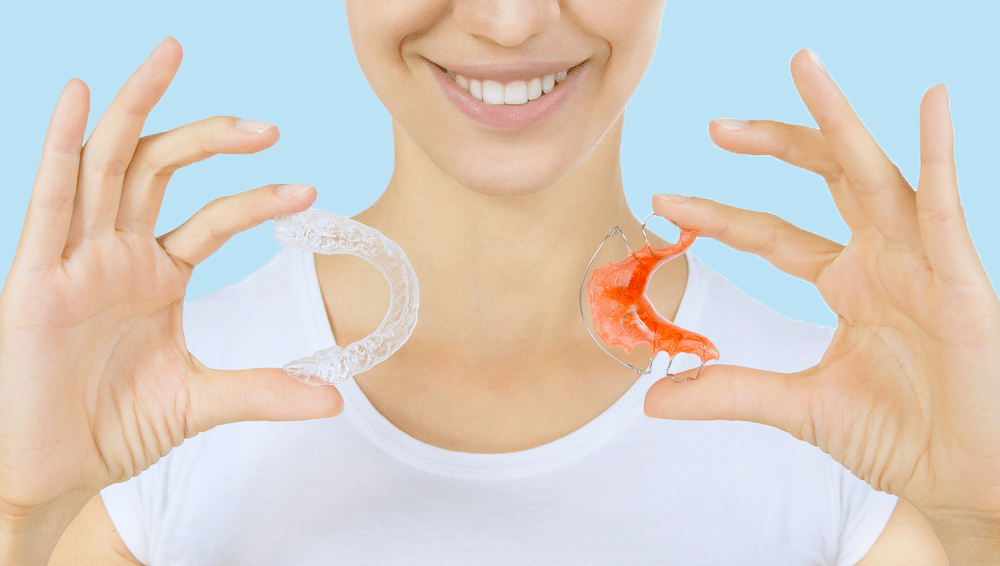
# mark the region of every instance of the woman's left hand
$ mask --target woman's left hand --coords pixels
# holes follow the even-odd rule
[[[833,340],[818,366],[790,375],[722,365],[706,366],[699,380],[680,385],[666,379],[651,387],[646,399],[646,413],[662,418],[747,420],[775,426],[816,445],[877,489],[902,497],[921,511],[953,553],[966,554],[955,545],[972,544],[1000,553],[1000,302],[975,251],[959,201],[947,91],[941,84],[924,95],[920,112],[921,167],[918,190],[914,191],[873,139],[818,60],[804,49],[791,60],[794,83],[820,129],[767,121],[712,123],[711,134],[718,145],[733,152],[773,156],[823,176],[852,235],[846,247],[798,228],[768,214],[737,209],[703,199],[675,200],[653,198],[657,214],[738,249],[758,254],[783,271],[812,282],[839,319]]]

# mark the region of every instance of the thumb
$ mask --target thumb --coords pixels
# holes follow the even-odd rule
[[[331,417],[339,414],[343,408],[343,399],[336,387],[307,385],[287,375],[283,370],[271,368],[228,371],[205,368],[199,377],[197,390],[192,393],[191,414],[189,418],[200,432],[222,424],[241,421],[292,421]]]
[[[810,382],[806,372],[788,374],[758,370],[743,367],[713,364],[702,369],[700,378],[679,384],[668,377],[653,384],[646,395],[644,409],[646,414],[651,417],[682,420],[736,420],[760,423],[784,430],[799,439],[803,439],[804,426],[811,421],[809,414]],[[695,377],[697,369],[674,375],[677,381]]]

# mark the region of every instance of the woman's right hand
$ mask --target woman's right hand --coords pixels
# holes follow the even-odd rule
[[[335,388],[306,386],[276,369],[218,371],[204,367],[188,352],[182,330],[182,302],[193,267],[216,251],[230,237],[281,214],[305,210],[317,196],[311,187],[286,197],[275,184],[213,201],[175,230],[157,239],[153,233],[168,178],[179,168],[219,153],[254,153],[277,142],[278,129],[225,117],[212,118],[139,139],[145,118],[166,89],[180,65],[181,46],[170,37],[161,43],[125,84],[81,150],[89,106],[88,87],[78,79],[69,81],[53,113],[18,249],[0,299],[0,517],[27,517],[62,500],[84,501],[104,487],[137,475],[187,438],[223,423],[245,420],[297,420],[337,415],[343,402]]]

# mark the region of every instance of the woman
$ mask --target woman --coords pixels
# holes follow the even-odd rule
[[[339,257],[284,253],[246,283],[184,309],[181,305],[190,270],[238,231],[311,205],[316,193],[310,186],[272,185],[212,203],[175,231],[155,239],[152,231],[168,177],[178,168],[216,153],[253,153],[276,142],[277,130],[264,123],[220,116],[139,140],[143,121],[178,69],[181,47],[167,38],[129,80],[81,151],[88,93],[80,81],[70,81],[55,111],[14,268],[2,295],[0,495],[6,564],[82,559],[105,563],[214,562],[702,562],[945,563],[990,563],[1000,517],[996,375],[1000,353],[1000,306],[970,243],[958,202],[945,89],[928,90],[921,112],[923,164],[919,193],[913,193],[872,140],[815,57],[803,50],[791,62],[797,89],[822,130],[770,122],[716,122],[710,131],[718,144],[734,151],[771,154],[824,176],[853,237],[846,248],[766,216],[695,198],[655,197],[652,207],[662,217],[765,259],[816,284],[841,321],[836,334],[780,319],[751,304],[694,260],[667,263],[648,293],[658,312],[717,341],[724,358],[682,386],[666,380],[663,356],[641,377],[605,355],[578,322],[579,277],[610,226],[619,225],[630,242],[642,242],[641,226],[625,204],[618,161],[623,111],[653,52],[663,3],[439,2],[385,4],[352,0],[346,3],[356,54],[367,79],[393,117],[396,165],[383,197],[356,218],[400,242],[417,271],[422,293],[419,323],[406,345],[389,360],[340,388],[306,386],[269,367],[336,341],[343,345],[366,335],[381,319],[385,288],[378,274]],[[491,109],[460,92],[457,75],[510,84],[565,72],[567,77],[533,104]],[[887,496],[870,489],[819,452],[775,430],[752,424],[655,421],[637,415],[642,396],[648,415],[673,419],[737,419],[776,426],[817,446]],[[225,422],[301,420],[305,423],[228,425],[180,442]],[[648,360],[638,350],[624,360],[642,368]]]

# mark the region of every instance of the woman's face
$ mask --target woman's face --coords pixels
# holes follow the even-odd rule
[[[355,52],[364,75],[396,123],[439,171],[471,190],[488,195],[513,196],[537,193],[565,177],[591,153],[622,113],[654,53],[664,0],[346,0],[346,11]],[[549,91],[553,74],[568,69],[569,74]],[[490,104],[502,100],[511,104]]]

